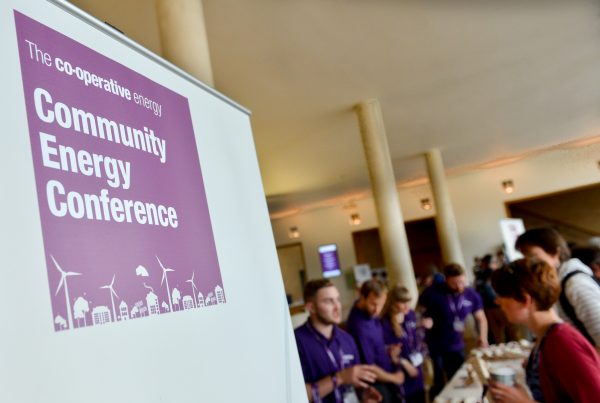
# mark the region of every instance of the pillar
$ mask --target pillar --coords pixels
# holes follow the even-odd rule
[[[461,265],[466,269],[461,247],[455,218],[447,185],[441,153],[439,149],[433,149],[426,153],[427,166],[436,212],[435,219],[439,242],[441,247],[444,264],[453,263],[457,263]]]
[[[163,57],[209,86],[214,86],[203,8],[201,0],[157,0],[156,5],[158,24]]]
[[[372,99],[359,103],[355,108],[358,118],[363,146],[366,158],[379,225],[379,231],[385,262],[390,278],[390,285],[399,283],[407,288],[414,297],[415,303],[418,292],[413,268],[402,214],[382,115],[378,100]]]

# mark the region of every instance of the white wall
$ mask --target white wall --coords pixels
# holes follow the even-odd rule
[[[505,202],[568,189],[600,182],[600,170],[597,163],[600,158],[600,143],[586,147],[551,151],[521,161],[495,168],[448,177],[448,185],[456,217],[459,234],[466,263],[470,264],[475,256],[494,251],[502,242],[498,223],[500,219],[506,217]],[[301,234],[299,241],[303,244],[307,268],[307,279],[320,277],[320,265],[317,250],[318,245],[326,243],[338,243],[341,265],[348,271],[356,262],[352,240],[352,232],[378,226],[373,200],[369,198],[355,202],[363,223],[358,226],[350,226],[348,219],[350,214],[342,205],[319,209],[271,221],[277,246],[289,243],[288,228],[297,225]],[[400,203],[405,220],[409,221],[434,216],[435,210],[425,211],[420,208],[420,198],[432,196],[428,184],[407,189],[399,188]],[[353,299],[353,291],[347,288],[344,277],[334,280],[340,289],[346,314]],[[508,196],[501,190],[501,181],[511,178],[515,185],[515,192]]]

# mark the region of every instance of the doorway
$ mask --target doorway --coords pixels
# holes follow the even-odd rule
[[[412,262],[416,278],[428,275],[431,266],[441,269],[442,262],[441,249],[438,240],[437,231],[434,218],[425,219],[406,222],[405,225]],[[379,232],[378,228],[367,229],[367,230],[352,232],[356,260],[358,264],[365,263],[369,264],[371,268],[379,268],[384,267],[384,261]]]
[[[303,290],[306,279],[305,261],[304,257],[303,248],[301,242],[277,247],[277,252],[283,280],[285,291],[290,304],[301,301],[303,298]]]
[[[527,229],[539,227],[552,227],[562,234],[570,244],[585,245],[589,244],[591,239],[600,237],[600,183],[595,185],[587,186],[554,193],[537,196],[530,198],[507,202],[506,207],[508,216],[522,219]]]

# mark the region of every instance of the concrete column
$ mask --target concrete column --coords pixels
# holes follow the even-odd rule
[[[418,293],[402,214],[383,120],[380,106],[378,100],[372,99],[360,103],[355,107],[358,117],[361,135],[369,172],[379,225],[379,231],[385,262],[390,278],[390,286],[399,283],[408,288],[416,300]]]
[[[427,167],[432,190],[436,213],[435,218],[439,242],[441,246],[443,260],[445,264],[452,263],[457,263],[461,265],[466,269],[461,247],[456,223],[450,197],[447,186],[443,163],[441,153],[439,149],[431,149],[426,155]]]
[[[157,17],[163,57],[209,86],[214,87],[209,50],[203,11],[202,0],[156,0]]]

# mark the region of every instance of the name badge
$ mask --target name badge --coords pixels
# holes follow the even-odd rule
[[[453,323],[453,327],[454,331],[461,333],[463,333],[465,329],[465,327],[464,322],[463,322],[459,320],[455,320]]]
[[[343,402],[346,403],[360,403],[360,402],[356,393],[353,387],[348,387],[344,393],[343,398]]]
[[[422,364],[424,359],[422,354],[419,352],[415,352],[409,355],[409,357],[410,361],[414,367],[418,367]]]
[[[354,355],[352,354],[343,354],[342,359],[343,362],[342,363],[344,368],[349,364],[354,361]]]

